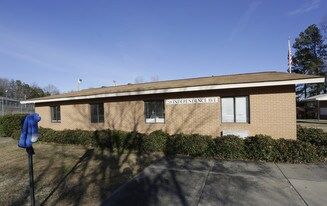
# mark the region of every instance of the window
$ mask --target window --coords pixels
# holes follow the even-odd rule
[[[249,121],[249,116],[248,97],[246,96],[244,97],[227,97],[221,98],[222,122],[225,123],[248,123]]]
[[[60,106],[52,106],[51,109],[51,122],[56,123],[60,123],[61,121]]]
[[[144,105],[145,109],[145,122],[148,123],[164,123],[165,118],[164,111],[164,102],[162,101],[146,101]]]
[[[104,122],[104,108],[103,104],[91,104],[91,123],[100,123]]]

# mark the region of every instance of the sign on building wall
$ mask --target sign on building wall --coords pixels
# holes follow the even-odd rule
[[[210,97],[206,98],[195,98],[179,99],[169,99],[164,102],[167,104],[192,104],[209,103],[216,103],[218,102],[218,98],[216,97]]]

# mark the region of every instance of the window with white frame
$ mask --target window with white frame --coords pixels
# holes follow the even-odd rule
[[[165,122],[164,107],[164,101],[146,101],[144,102],[145,116],[145,122],[148,123],[163,123]]]
[[[91,113],[91,123],[103,123],[104,121],[104,107],[103,103],[99,103],[101,104],[92,104],[90,105]]]
[[[248,96],[242,96],[238,97],[222,97],[221,100],[221,113],[222,123],[249,123],[249,109]]]
[[[51,106],[51,122],[56,123],[60,123],[61,121],[60,106]]]

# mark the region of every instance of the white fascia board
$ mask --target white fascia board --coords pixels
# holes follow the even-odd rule
[[[268,82],[246,83],[232,84],[216,85],[198,86],[188,87],[174,88],[166,89],[148,90],[144,91],[126,92],[113,93],[101,94],[82,96],[71,97],[57,98],[51,99],[29,100],[21,101],[21,104],[36,103],[56,102],[61,101],[80,100],[100,98],[116,97],[127,96],[144,95],[153,94],[172,93],[183,92],[200,91],[207,90],[232,89],[240,88],[261,87],[271,86],[292,85],[296,84],[315,83],[324,83],[325,78],[314,78],[297,80],[275,81]]]
[[[321,101],[326,101],[327,99],[327,97],[318,97],[320,98],[316,98],[316,100]]]

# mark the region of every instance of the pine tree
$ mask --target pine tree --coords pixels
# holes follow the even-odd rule
[[[324,42],[324,39],[318,27],[314,24],[308,27],[305,31],[300,33],[299,37],[295,39],[295,43],[293,44],[293,48],[296,49],[295,55],[293,57],[293,72],[298,73],[304,74],[319,75],[325,76],[327,71],[325,61],[327,57],[327,51],[326,53],[327,46]],[[326,93],[325,85],[321,84],[305,84],[303,85],[298,85],[296,89],[299,98],[306,98],[310,96],[317,95],[322,93]]]

